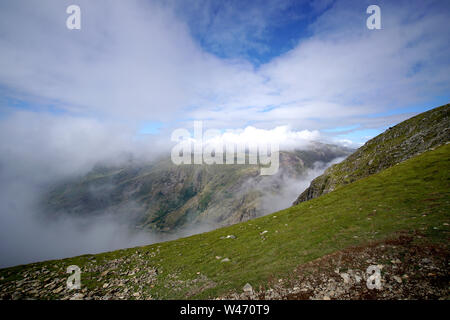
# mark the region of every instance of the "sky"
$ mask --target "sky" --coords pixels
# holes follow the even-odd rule
[[[41,194],[51,184],[60,179],[86,173],[97,162],[123,162],[131,155],[146,160],[167,152],[177,143],[170,141],[172,131],[178,128],[192,130],[194,120],[202,120],[204,129],[217,129],[223,140],[272,140],[291,148],[306,146],[305,142],[319,140],[356,148],[391,126],[419,113],[449,102],[450,72],[449,1],[374,1],[320,0],[316,1],[160,0],[41,0],[0,1],[0,265],[4,265],[78,254],[94,243],[96,252],[123,246],[122,238],[134,245],[148,242],[146,236],[126,234],[115,221],[91,221],[89,232],[78,233],[79,221],[68,220],[54,228],[32,219]],[[70,30],[66,27],[67,7],[74,4],[81,8],[81,30]],[[366,8],[374,3],[381,8],[381,30],[368,30]]]
[[[287,125],[292,131],[319,130],[322,137],[337,142],[346,141],[357,146],[390,126],[418,113],[449,102],[450,41],[448,35],[449,1],[377,1],[381,11],[381,30],[369,30],[366,26],[368,1],[210,1],[206,0],[168,1],[22,1],[2,1],[0,6],[0,118],[2,124],[29,117],[37,119],[50,117],[55,120],[94,123],[115,135],[116,126],[123,126],[130,135],[156,135],[164,141],[176,127],[192,127],[192,120],[204,120],[208,127],[224,130],[243,130],[248,126],[269,130]],[[66,7],[76,3],[81,9],[81,30],[66,29]],[[28,130],[27,120],[23,120],[22,130]]]

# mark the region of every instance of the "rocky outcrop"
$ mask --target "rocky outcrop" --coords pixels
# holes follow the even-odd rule
[[[423,113],[400,123],[374,138],[370,140],[344,161],[329,168],[323,174],[312,181],[310,185],[297,199],[292,205],[296,205],[300,203],[330,192],[342,186],[381,171],[407,159],[450,141],[450,105],[448,104]]]

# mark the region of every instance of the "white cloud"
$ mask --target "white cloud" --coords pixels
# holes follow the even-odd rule
[[[318,129],[338,123],[344,125],[353,123],[356,117],[387,111],[394,106],[402,107],[422,103],[449,90],[449,41],[442,29],[446,26],[449,12],[442,9],[439,3],[427,7],[421,3],[382,2],[383,29],[375,32],[365,29],[365,4],[353,5],[347,1],[338,1],[310,27],[313,36],[301,41],[293,50],[258,68],[243,60],[222,60],[204,51],[191,36],[188,26],[174,14],[171,7],[162,5],[158,2],[122,1],[79,1],[82,12],[82,31],[70,31],[65,28],[65,8],[70,2],[39,1],[26,6],[16,2],[2,3],[0,13],[0,28],[3,32],[0,38],[0,82],[5,92],[36,101],[48,101],[62,108],[89,116],[149,121],[170,121],[191,118],[207,119],[223,128],[245,127],[249,121],[267,128],[282,125],[290,125],[294,128]],[[330,3],[326,2],[320,8],[325,8]]]
[[[244,129],[232,130],[228,130],[220,135],[205,141],[206,144],[211,142],[215,143],[219,142],[223,144],[229,143],[234,144],[247,144],[251,143],[258,144],[274,144],[279,146],[281,150],[289,150],[297,148],[304,148],[312,141],[319,141],[321,137],[319,132],[315,130],[314,131],[304,130],[298,131],[292,130],[287,126],[281,126],[266,130],[253,127],[254,126],[249,126]]]

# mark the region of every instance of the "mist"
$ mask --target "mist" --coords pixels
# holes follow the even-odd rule
[[[314,167],[308,170],[299,178],[293,178],[286,175],[274,176],[278,179],[276,182],[280,187],[279,193],[275,194],[267,192],[263,198],[263,205],[264,214],[269,214],[290,207],[302,192],[309,187],[311,181],[322,174],[327,168],[344,160],[346,157],[338,157],[329,162],[324,162],[318,161],[314,163]]]
[[[3,267],[50,259],[60,258],[89,253],[93,253],[147,244],[160,240],[156,235],[130,228],[130,224],[121,217],[127,215],[107,212],[94,217],[83,218],[60,214],[60,218],[44,219],[46,213],[41,211],[40,202],[53,183],[69,178],[83,175],[98,163],[117,165],[127,160],[131,154],[140,161],[150,161],[166,150],[153,139],[136,140],[131,128],[120,125],[104,123],[84,118],[38,114],[30,112],[18,112],[0,120],[0,266]],[[121,208],[127,211],[131,208]]]
[[[169,240],[215,229],[218,225],[207,221],[188,225],[173,233],[164,234],[137,229],[131,222],[134,218],[133,212],[140,212],[139,203],[129,202],[119,208],[110,209],[92,216],[76,216],[59,212],[42,212],[41,202],[51,186],[64,180],[83,176],[97,164],[120,166],[128,161],[132,157],[133,161],[147,163],[163,155],[168,156],[170,144],[160,136],[147,136],[142,139],[137,139],[133,127],[111,122],[107,123],[79,117],[59,116],[24,111],[15,113],[0,120],[0,267],[4,267],[51,259],[54,259],[144,245]],[[288,207],[309,184],[310,180],[321,173],[328,164],[317,163],[314,169],[309,171],[299,179],[291,179],[285,175],[275,175],[271,180],[272,185],[275,181],[282,187],[278,195],[272,194],[261,182],[257,187],[265,194],[263,206],[264,214]],[[103,186],[98,190],[91,190],[92,194],[101,193],[109,186]]]
[[[265,215],[285,209],[291,206],[298,197],[310,184],[313,179],[321,175],[327,168],[344,160],[347,157],[337,157],[329,162],[315,161],[312,168],[307,168],[303,173],[299,175],[292,172],[288,172],[285,168],[280,168],[277,173],[271,176],[259,177],[250,178],[244,183],[239,192],[244,193],[250,190],[257,191],[262,194],[261,215]]]

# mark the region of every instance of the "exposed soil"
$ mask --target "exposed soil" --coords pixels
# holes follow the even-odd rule
[[[276,279],[271,280],[268,290],[262,288],[251,292],[231,293],[221,297],[221,299],[272,299],[295,300],[318,299],[416,299],[450,299],[449,252],[448,246],[441,246],[421,243],[423,237],[418,234],[413,237],[411,236],[401,235],[394,239],[374,243],[365,246],[351,247],[299,266],[294,270],[290,278]],[[381,287],[369,289],[367,283],[369,276],[366,269],[372,265],[377,266],[381,271]]]

